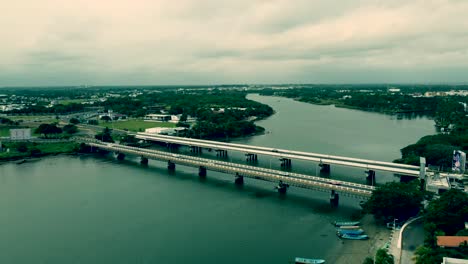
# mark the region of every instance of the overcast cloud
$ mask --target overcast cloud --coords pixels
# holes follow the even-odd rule
[[[0,85],[30,85],[181,84],[262,83],[302,83],[463,82],[468,82],[468,1],[462,0],[320,0],[235,0],[231,1],[213,0],[40,0],[15,0],[2,3],[0,21]]]

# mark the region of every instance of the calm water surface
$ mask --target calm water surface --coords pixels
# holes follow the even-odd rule
[[[197,169],[179,166],[173,174],[167,172],[165,163],[152,161],[148,167],[140,166],[136,158],[130,158],[120,163],[111,157],[61,156],[23,164],[10,163],[0,164],[0,263],[114,263],[288,263],[296,256],[325,258],[333,264],[337,249],[343,246],[335,236],[331,221],[349,217],[358,210],[358,199],[342,198],[338,209],[330,209],[327,193],[291,188],[286,198],[275,194],[272,183],[247,179],[243,187],[235,187],[232,176],[210,172],[206,180],[197,179]],[[432,121],[424,119],[410,120],[394,120],[387,116],[325,106],[316,106],[279,98],[253,96],[249,97],[270,104],[278,114],[260,122],[270,133],[242,141],[252,144],[384,160],[397,159],[399,149],[423,135],[433,133]],[[308,165],[297,162],[292,166],[300,170],[311,170]],[[262,162],[277,168],[277,160],[262,158]],[[240,159],[241,155],[232,154],[230,159]],[[335,177],[348,177],[342,167],[343,173]]]

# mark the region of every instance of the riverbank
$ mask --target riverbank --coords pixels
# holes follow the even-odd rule
[[[349,240],[341,239],[341,242],[331,251],[338,257],[331,263],[340,264],[358,264],[362,263],[366,257],[373,257],[378,249],[383,247],[389,240],[391,230],[389,230],[383,226],[377,224],[372,215],[366,215],[360,220],[362,228],[369,237],[369,240]]]
[[[73,154],[77,153],[79,146],[76,142],[55,142],[47,143],[25,142],[9,142],[3,144],[4,151],[0,153],[0,162],[16,161],[21,160],[26,160],[43,157],[51,155],[66,154]]]

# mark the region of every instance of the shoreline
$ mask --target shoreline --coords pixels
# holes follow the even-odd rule
[[[389,242],[391,231],[383,226],[377,224],[373,216],[369,214],[365,214],[360,220],[362,228],[369,237],[369,240],[350,240],[340,239],[341,242],[336,244],[337,245],[330,249],[330,254],[335,257],[326,261],[328,262],[338,264],[357,264],[362,263],[366,257],[373,257],[378,249],[384,247],[387,242]]]

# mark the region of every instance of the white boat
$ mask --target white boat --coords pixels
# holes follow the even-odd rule
[[[320,264],[325,263],[325,260],[321,259],[312,259],[296,257],[295,260],[295,264]]]

